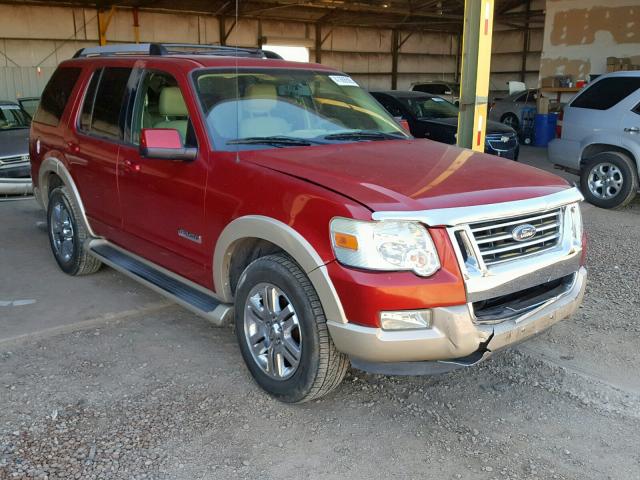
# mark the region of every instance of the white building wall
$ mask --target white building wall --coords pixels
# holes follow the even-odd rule
[[[564,74],[574,75],[574,80],[583,79],[588,80],[590,74],[601,74],[606,72],[606,60],[608,56],[629,57],[632,64],[640,64],[640,0],[634,0],[564,0],[548,0],[546,4],[546,19],[540,70],[540,78]]]

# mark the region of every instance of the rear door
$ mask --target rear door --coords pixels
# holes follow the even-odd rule
[[[196,160],[187,161],[145,158],[138,152],[141,128],[169,128],[178,130],[185,146],[199,147],[192,120],[195,114],[194,104],[185,101],[188,92],[186,77],[169,65],[161,68],[149,68],[140,71],[140,81],[137,85],[133,112],[129,120],[130,124],[127,143],[120,147],[119,164],[119,185],[123,214],[123,225],[128,250],[202,285],[210,282],[207,266],[210,262],[211,252],[204,231],[204,205],[208,166],[207,148],[201,145]]]
[[[79,114],[68,133],[67,144],[68,156],[87,215],[91,220],[92,225],[99,234],[112,238],[117,237],[122,218],[117,186],[117,161],[119,149],[124,139],[124,113],[127,100],[127,85],[132,69],[128,67],[109,66],[97,69],[93,72],[83,98]]]

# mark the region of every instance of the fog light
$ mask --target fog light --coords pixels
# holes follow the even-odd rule
[[[385,330],[396,330],[419,329],[431,328],[432,314],[431,310],[407,310],[405,311],[384,311],[380,313],[380,319],[381,327]]]

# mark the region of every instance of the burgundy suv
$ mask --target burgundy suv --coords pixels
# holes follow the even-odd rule
[[[71,275],[94,273],[104,262],[220,325],[233,318],[242,356],[259,386],[285,402],[303,402],[326,394],[340,383],[349,365],[372,372],[419,374],[475,364],[496,350],[534,335],[574,312],[582,299],[586,278],[579,192],[557,176],[492,156],[408,136],[387,112],[348,76],[325,66],[267,59],[261,51],[207,46],[150,44],[89,48],[59,66],[45,90],[31,130],[30,149],[36,195],[47,211],[49,237],[55,259],[63,271]]]

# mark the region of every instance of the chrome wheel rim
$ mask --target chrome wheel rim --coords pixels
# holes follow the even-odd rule
[[[302,350],[302,334],[297,314],[291,302],[281,289],[270,283],[261,283],[251,288],[244,307],[244,334],[247,345],[256,364],[265,374],[276,380],[285,380],[291,377],[296,371],[300,363]]]
[[[69,211],[65,203],[61,200],[57,198],[51,208],[50,221],[50,232],[55,255],[62,261],[66,263],[72,259],[74,250],[74,229],[72,219]]]
[[[619,194],[624,184],[624,177],[622,171],[615,165],[611,163],[606,162],[595,165],[590,171],[588,178],[588,186],[590,193],[596,197],[604,200],[613,198]]]

